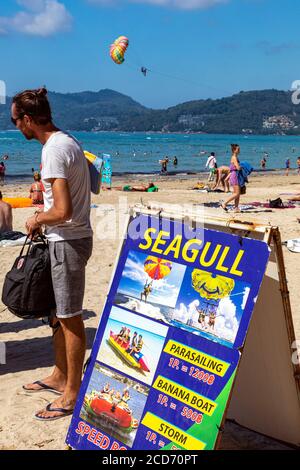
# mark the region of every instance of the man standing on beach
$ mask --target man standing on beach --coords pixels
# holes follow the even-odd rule
[[[208,168],[210,172],[209,175],[208,182],[210,182],[214,180],[214,176],[216,171],[217,165],[217,161],[215,157],[215,153],[213,152],[211,152],[211,154],[208,158],[206,165],[206,168]]]
[[[51,323],[54,334],[55,366],[51,376],[23,387],[28,392],[47,390],[62,395],[34,416],[39,420],[48,421],[60,418],[72,413],[75,405],[81,382],[86,346],[85,330],[82,315],[82,308],[85,285],[85,268],[92,251],[92,231],[90,223],[90,179],[88,165],[81,147],[73,137],[59,130],[52,122],[51,110],[47,97],[47,89],[23,91],[12,99],[11,120],[27,140],[37,139],[43,146],[42,155],[42,178],[45,189],[44,197],[45,205],[44,212],[38,212],[26,222],[27,232],[31,235],[45,225],[45,233],[49,243],[52,277],[57,309]]]

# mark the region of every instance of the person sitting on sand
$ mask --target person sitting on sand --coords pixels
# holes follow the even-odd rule
[[[214,186],[213,185],[212,190],[217,190],[219,187],[221,185],[225,193],[228,193],[230,189],[229,186],[228,176],[230,175],[230,168],[227,166],[222,166],[216,169],[216,182]]]
[[[44,203],[43,193],[45,189],[41,181],[41,176],[39,172],[34,172],[33,176],[34,180],[34,182],[31,186],[30,191],[29,198],[32,199],[33,205],[43,205]]]
[[[241,190],[238,179],[238,173],[241,169],[240,164],[238,157],[240,150],[240,146],[236,144],[231,145],[232,152],[229,181],[230,185],[233,187],[234,193],[231,197],[224,202],[220,201],[221,206],[226,212],[228,211],[227,206],[229,202],[234,201],[235,205],[235,212],[240,212],[239,205]]]
[[[8,232],[13,230],[12,225],[13,227],[13,221],[12,210],[11,206],[2,200],[2,194],[0,190],[0,233],[3,233]]]

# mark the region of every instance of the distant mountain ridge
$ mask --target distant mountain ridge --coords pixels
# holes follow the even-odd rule
[[[155,110],[145,107],[128,96],[109,89],[105,89],[98,92],[89,91],[74,93],[64,93],[49,92],[49,98],[53,111],[54,120],[57,125],[64,129],[80,131],[154,131],[165,132],[193,132],[231,134],[277,134],[300,135],[300,107],[292,103],[291,92],[268,90],[241,92],[232,96],[220,99],[194,100],[171,107],[167,109]],[[11,101],[9,97],[6,105],[0,106],[0,130],[6,130],[13,129],[10,120],[10,107]]]

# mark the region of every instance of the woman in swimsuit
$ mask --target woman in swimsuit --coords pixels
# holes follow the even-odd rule
[[[39,173],[40,172],[35,172],[33,176],[35,182],[31,185],[29,198],[30,197],[31,198],[34,205],[43,205],[44,201],[43,197],[44,187],[41,181],[41,177]]]
[[[228,211],[227,206],[229,202],[234,201],[235,205],[235,212],[240,212],[239,206],[239,202],[241,193],[241,188],[238,181],[238,172],[240,169],[240,163],[238,157],[240,150],[240,146],[236,144],[231,145],[232,150],[232,154],[230,168],[229,182],[232,187],[234,192],[232,196],[224,202],[222,200],[220,206],[227,212]]]

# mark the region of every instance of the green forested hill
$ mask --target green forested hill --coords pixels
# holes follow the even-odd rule
[[[293,105],[290,92],[271,90],[241,92],[233,96],[220,99],[197,100],[184,103],[167,109],[157,110],[148,109],[129,97],[115,91],[107,89],[96,92],[85,92],[64,94],[60,93],[49,92],[55,122],[62,128],[70,130],[101,130],[187,132],[223,133],[290,134],[300,134],[300,106]],[[0,129],[5,130],[13,128],[10,122],[10,98],[5,106],[0,106]]]

